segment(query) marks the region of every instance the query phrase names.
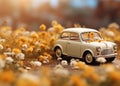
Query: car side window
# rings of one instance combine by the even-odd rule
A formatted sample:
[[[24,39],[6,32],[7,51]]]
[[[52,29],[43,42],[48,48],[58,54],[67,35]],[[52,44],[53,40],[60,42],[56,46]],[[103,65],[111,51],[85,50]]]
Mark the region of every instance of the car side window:
[[[63,32],[61,36],[61,39],[65,39],[66,40],[70,39],[70,33],[68,32]]]
[[[78,41],[79,39],[79,34],[77,33],[71,33],[70,36],[70,40],[73,40]]]

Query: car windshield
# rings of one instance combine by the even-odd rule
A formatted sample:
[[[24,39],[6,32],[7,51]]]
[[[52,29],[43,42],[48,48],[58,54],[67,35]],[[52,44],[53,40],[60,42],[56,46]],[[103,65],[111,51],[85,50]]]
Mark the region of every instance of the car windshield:
[[[94,41],[103,40],[103,39],[100,33],[98,32],[84,32],[86,33],[82,33],[81,37],[82,35],[82,40],[86,42],[89,41]]]

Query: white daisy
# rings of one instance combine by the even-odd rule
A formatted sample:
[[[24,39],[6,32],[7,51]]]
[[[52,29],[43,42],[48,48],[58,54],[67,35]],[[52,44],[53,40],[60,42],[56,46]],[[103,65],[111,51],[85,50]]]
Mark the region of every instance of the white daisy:
[[[36,75],[34,75],[30,73],[24,73],[19,76],[21,77],[18,77],[18,80],[22,81],[20,80],[24,80],[38,84],[39,82],[39,77]]]
[[[61,63],[62,66],[64,66],[68,65],[68,62],[66,60],[62,60]]]
[[[106,59],[102,57],[101,58],[97,58],[96,61],[101,63],[105,63],[106,61]]]
[[[39,67],[43,64],[41,62],[37,61],[32,61],[29,63],[33,66]]]
[[[64,67],[60,64],[57,65],[53,68],[56,69],[60,69]]]
[[[7,57],[5,60],[7,64],[8,62],[8,64],[13,62],[15,60],[11,57]]]
[[[5,61],[4,60],[0,58],[0,69],[4,68],[5,66]]]
[[[28,47],[28,45],[27,44],[23,44],[22,46],[22,50],[26,50]]]
[[[2,47],[4,46],[0,44],[0,50],[3,50],[4,47]]]
[[[25,58],[25,54],[23,53],[18,53],[16,56],[16,58],[20,60],[24,60]]]
[[[69,75],[69,71],[68,70],[63,68],[58,68],[60,69],[56,69],[52,72],[56,73],[54,74],[60,76],[65,77]]]
[[[70,64],[70,66],[74,67],[75,65],[76,67],[77,61],[75,59],[71,59]]]

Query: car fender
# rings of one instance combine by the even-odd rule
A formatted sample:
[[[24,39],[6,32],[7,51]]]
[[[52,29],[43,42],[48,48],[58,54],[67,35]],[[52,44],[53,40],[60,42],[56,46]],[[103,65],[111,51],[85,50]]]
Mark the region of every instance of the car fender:
[[[86,51],[89,51],[92,55],[94,58],[94,54],[92,50],[90,49],[85,49],[82,54],[82,58],[84,54]]]
[[[61,45],[60,44],[56,44],[53,49],[54,51],[56,47],[59,47],[62,51],[63,53],[63,49]]]

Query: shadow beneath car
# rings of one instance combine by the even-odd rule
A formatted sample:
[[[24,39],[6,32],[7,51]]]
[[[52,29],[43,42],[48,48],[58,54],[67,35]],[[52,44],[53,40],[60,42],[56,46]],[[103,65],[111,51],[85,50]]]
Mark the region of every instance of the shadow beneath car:
[[[60,57],[62,58],[61,61],[64,60],[65,60],[69,63],[67,64],[70,64],[71,59],[80,60],[78,61],[84,62],[84,60],[82,58],[74,57],[63,55]],[[85,65],[94,66],[100,66],[100,63],[96,62],[92,64],[87,64]],[[57,59],[53,54],[53,60],[56,60]],[[106,64],[105,62],[104,64]],[[107,63],[108,63],[108,62],[107,61]]]
[[[71,60],[72,59],[78,60],[84,62],[82,58],[74,57],[63,55],[61,56],[62,60],[66,60],[69,64]],[[97,62],[96,62],[92,64],[87,64],[85,65],[95,66],[99,66],[101,64]]]

